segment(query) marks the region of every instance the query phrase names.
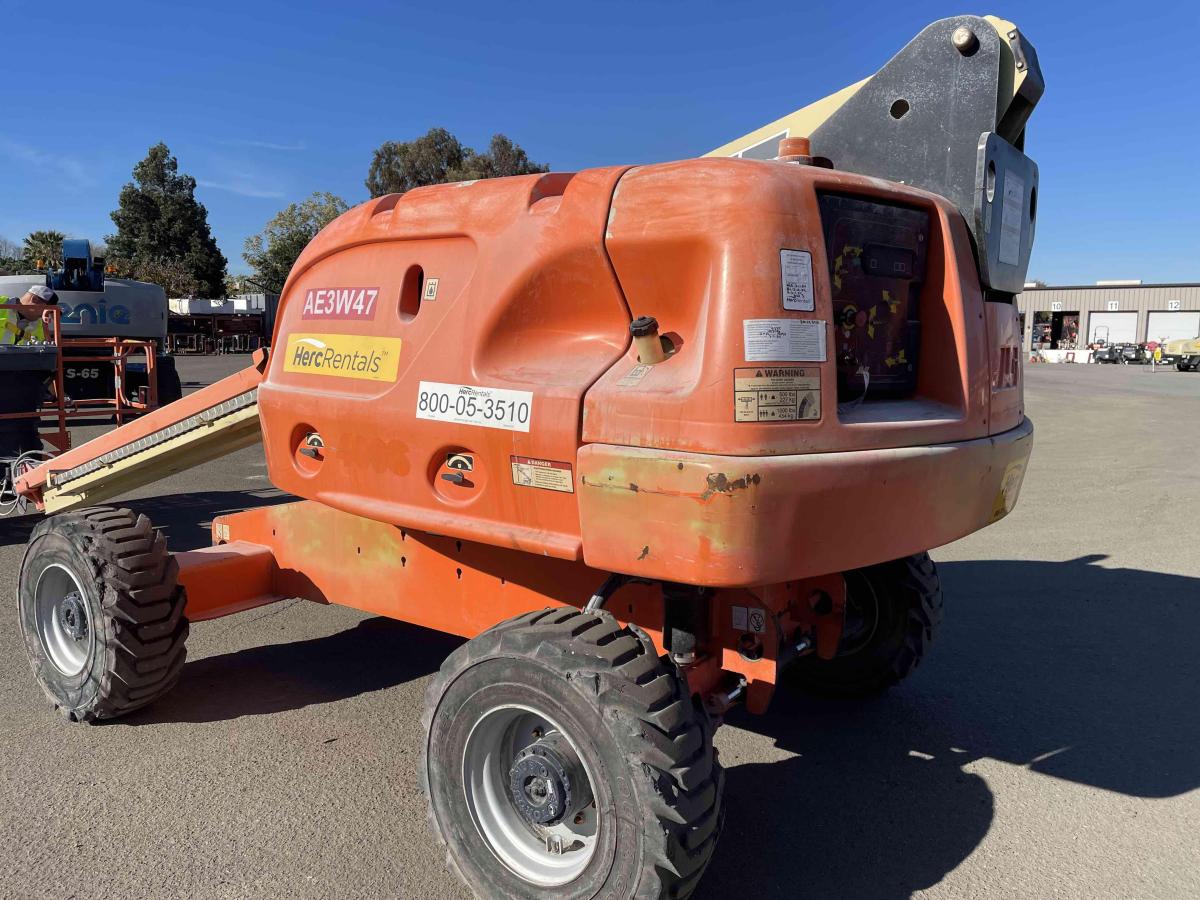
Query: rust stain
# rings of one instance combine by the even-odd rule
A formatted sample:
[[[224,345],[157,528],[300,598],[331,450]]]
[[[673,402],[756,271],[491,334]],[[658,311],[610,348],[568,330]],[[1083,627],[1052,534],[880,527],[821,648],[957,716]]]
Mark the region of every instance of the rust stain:
[[[729,494],[758,485],[761,481],[761,476],[757,474],[747,475],[731,481],[724,472],[710,473],[707,477],[707,487],[699,496],[700,501],[706,501],[716,493]]]
[[[587,475],[581,475],[581,484],[587,487],[671,497],[688,497],[705,503],[716,494],[731,495],[739,491],[748,489],[761,483],[762,478],[760,474],[748,474],[732,479],[726,473],[719,472],[706,475],[706,486],[702,492],[652,487],[619,478],[616,474],[608,474],[606,481],[589,480]]]
[[[581,484],[589,488],[595,488],[632,493],[642,493],[675,497],[689,496],[694,497],[698,495],[680,491],[648,488],[633,482],[625,483],[588,481],[585,475],[581,480]]]

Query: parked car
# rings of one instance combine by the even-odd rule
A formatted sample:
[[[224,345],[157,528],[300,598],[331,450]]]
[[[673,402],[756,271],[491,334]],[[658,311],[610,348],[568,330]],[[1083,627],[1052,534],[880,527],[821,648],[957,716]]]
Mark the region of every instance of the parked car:
[[[1096,348],[1093,352],[1092,361],[1101,364],[1117,364],[1121,362],[1121,348],[1116,345],[1106,345]]]

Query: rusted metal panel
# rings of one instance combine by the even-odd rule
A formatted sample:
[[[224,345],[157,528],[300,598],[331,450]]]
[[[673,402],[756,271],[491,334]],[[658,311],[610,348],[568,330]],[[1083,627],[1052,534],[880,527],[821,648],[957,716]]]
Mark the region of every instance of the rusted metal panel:
[[[990,438],[936,446],[755,458],[683,453],[594,444],[579,451],[580,509],[586,561],[595,568],[700,585],[733,587],[772,584],[847,570],[939,546],[981,528],[1007,514],[1015,503],[1032,445],[1033,426],[1025,419],[1021,426]]]

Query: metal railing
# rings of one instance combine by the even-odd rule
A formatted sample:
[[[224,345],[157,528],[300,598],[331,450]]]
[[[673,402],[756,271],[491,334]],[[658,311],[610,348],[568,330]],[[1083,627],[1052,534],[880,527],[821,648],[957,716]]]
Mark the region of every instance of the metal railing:
[[[31,412],[0,413],[0,420],[33,419],[39,424],[39,437],[61,453],[71,447],[68,425],[69,420],[106,414],[112,414],[118,425],[158,407],[157,381],[155,368],[156,348],[154,341],[118,338],[64,337],[61,328],[62,310],[56,305],[35,304],[33,308],[48,326],[49,338],[45,343],[56,348],[53,373],[47,380],[52,382],[51,397]],[[106,397],[72,400],[66,396],[65,373],[66,364],[82,364],[111,363],[113,367],[113,395]],[[127,381],[130,358],[139,353],[144,354],[147,385],[140,388],[136,400],[128,396]],[[7,310],[23,306],[17,303],[1,303],[0,316],[7,316]],[[56,427],[50,431],[40,431],[40,425],[50,417]],[[80,354],[84,350],[106,350],[106,354]]]

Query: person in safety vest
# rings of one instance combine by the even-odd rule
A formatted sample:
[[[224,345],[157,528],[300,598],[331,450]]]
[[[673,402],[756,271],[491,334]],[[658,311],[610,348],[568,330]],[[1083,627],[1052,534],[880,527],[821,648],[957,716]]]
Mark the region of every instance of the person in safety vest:
[[[41,307],[56,305],[58,301],[57,295],[51,288],[43,286],[31,286],[16,302],[0,296],[0,304],[9,304],[9,308],[0,311],[3,315],[0,337],[0,345],[17,345],[47,342],[45,323],[51,318],[51,313]]]
[[[46,308],[57,305],[58,296],[47,286],[32,286],[15,300],[0,296],[0,323],[0,354],[8,347],[14,348],[46,343],[48,337],[46,323],[54,315]],[[38,417],[0,419],[0,483],[5,484],[4,495],[11,493],[11,468],[24,452],[42,449]],[[30,412],[40,406],[42,397],[54,394],[53,384],[38,378],[31,383],[28,379],[19,379],[14,377],[0,380],[0,413]]]

